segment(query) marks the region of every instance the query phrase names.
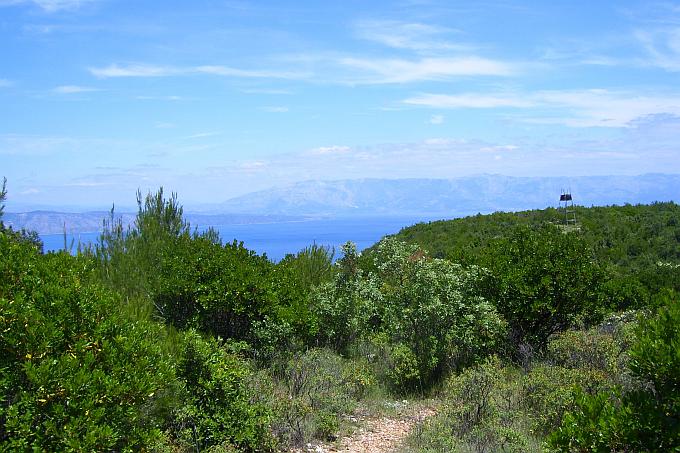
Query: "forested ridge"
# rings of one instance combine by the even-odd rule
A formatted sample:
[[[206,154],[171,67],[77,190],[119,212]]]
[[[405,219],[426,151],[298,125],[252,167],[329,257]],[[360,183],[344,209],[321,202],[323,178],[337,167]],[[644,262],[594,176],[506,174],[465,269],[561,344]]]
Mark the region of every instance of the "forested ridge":
[[[680,304],[680,208],[674,203],[577,209],[578,228],[564,228],[558,210],[501,213],[413,226],[361,253],[348,242],[335,262],[333,250],[313,245],[276,263],[236,242],[223,244],[215,231],[197,232],[186,222],[176,196],[161,191],[137,197],[139,210],[134,225],[125,228],[112,213],[97,244],[70,255],[64,252],[43,254],[37,235],[0,226],[0,449],[10,451],[278,451],[332,439],[351,428],[351,414],[358,408],[380,408],[393,399],[433,398],[438,408],[400,447],[403,451],[680,451]]]

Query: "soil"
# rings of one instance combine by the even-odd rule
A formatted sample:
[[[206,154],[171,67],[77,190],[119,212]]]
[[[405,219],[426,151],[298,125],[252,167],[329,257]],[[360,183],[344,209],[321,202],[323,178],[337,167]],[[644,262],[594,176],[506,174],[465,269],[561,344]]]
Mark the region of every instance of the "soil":
[[[426,418],[435,414],[435,410],[431,407],[420,404],[411,404],[404,401],[390,403],[394,409],[394,414],[383,416],[375,416],[359,412],[350,417],[350,421],[357,424],[358,428],[352,433],[341,437],[333,443],[325,444],[307,444],[304,448],[293,450],[300,453],[306,452],[323,453],[348,453],[352,452],[363,453],[383,453],[399,451],[399,447],[412,429]]]

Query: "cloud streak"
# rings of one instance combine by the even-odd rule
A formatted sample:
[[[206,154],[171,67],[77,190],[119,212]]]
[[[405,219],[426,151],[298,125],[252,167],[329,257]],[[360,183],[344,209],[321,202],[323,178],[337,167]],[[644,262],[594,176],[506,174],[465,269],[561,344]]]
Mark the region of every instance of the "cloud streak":
[[[141,63],[134,63],[132,64],[113,64],[103,67],[92,67],[88,68],[89,72],[96,77],[101,78],[145,78],[162,77],[181,76],[201,74],[237,78],[262,78],[285,79],[303,79],[312,76],[308,73],[289,71],[263,70],[247,70],[221,65],[206,65],[186,67],[179,67],[147,64]]]
[[[459,51],[470,51],[472,46],[454,43],[443,39],[446,35],[460,32],[449,28],[415,22],[407,22],[391,20],[362,20],[354,23],[354,33],[358,38],[378,43],[391,48],[410,50],[420,52]]]
[[[648,63],[671,72],[680,72],[680,26],[653,30],[639,30],[634,34],[646,52],[649,58]]]
[[[101,89],[96,88],[92,87],[72,85],[64,85],[56,87],[52,90],[54,93],[61,94],[76,94],[81,93],[101,91]]]
[[[560,124],[572,127],[629,127],[636,118],[662,113],[676,115],[680,114],[680,94],[660,95],[647,95],[631,92],[600,89],[588,90],[558,90],[523,93],[501,93],[494,95],[482,93],[466,93],[453,95],[427,93],[405,99],[401,102],[408,105],[441,109],[493,109],[504,108],[524,110],[530,112],[525,116],[513,117],[521,121],[542,124]],[[531,116],[531,110],[545,114]]]
[[[126,65],[112,64],[108,66],[100,68],[92,67],[88,68],[89,72],[96,77],[101,78],[141,77],[166,77],[176,75],[181,75],[183,71],[173,67],[144,64],[132,64]]]
[[[0,7],[7,6],[12,6],[26,4],[34,5],[49,13],[53,13],[64,10],[76,10],[87,4],[95,3],[101,0],[0,0]]]
[[[523,73],[522,65],[476,56],[407,58],[390,58],[355,56],[321,55],[299,55],[280,58],[293,68],[305,64],[315,69],[305,71],[281,69],[244,69],[221,65],[204,65],[184,67],[140,63],[120,64],[112,64],[102,67],[88,67],[89,72],[97,78],[145,78],[202,75],[249,79],[276,79],[338,84],[401,84],[428,81],[444,81],[459,77],[510,77]]]
[[[338,65],[357,71],[356,75],[350,76],[349,81],[355,83],[377,84],[406,83],[425,81],[442,81],[457,77],[476,76],[486,76],[507,77],[517,75],[521,72],[519,66],[504,62],[475,56],[442,58],[398,59],[370,58],[344,57],[337,60]]]
[[[499,94],[497,95],[488,95],[476,93],[469,93],[454,95],[428,93],[404,99],[402,102],[405,104],[443,109],[454,109],[467,108],[480,109],[506,107],[521,108],[528,108],[536,105],[535,103],[516,95]]]

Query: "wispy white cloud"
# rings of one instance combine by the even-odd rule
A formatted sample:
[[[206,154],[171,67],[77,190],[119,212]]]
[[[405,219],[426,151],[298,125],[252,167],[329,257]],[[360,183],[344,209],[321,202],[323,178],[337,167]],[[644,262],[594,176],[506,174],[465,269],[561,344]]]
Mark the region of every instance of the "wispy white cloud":
[[[307,179],[312,175],[319,179],[383,178],[446,178],[483,173],[494,173],[519,176],[536,175],[552,176],[601,174],[604,167],[611,174],[623,174],[651,172],[680,172],[680,165],[672,151],[678,143],[677,135],[667,143],[649,142],[635,138],[638,134],[636,129],[627,129],[616,139],[586,140],[576,137],[538,144],[529,139],[510,142],[494,142],[478,140],[467,140],[453,137],[436,138],[410,143],[388,143],[358,147],[332,145],[320,147],[304,152],[271,156],[250,170],[258,175],[257,181],[253,181],[251,176],[242,176],[242,162],[213,169],[209,177],[217,181],[251,181],[250,190],[257,190],[263,186],[280,185]],[[557,157],[564,158],[559,166],[554,164]]]
[[[124,65],[112,64],[106,67],[98,68],[92,67],[88,68],[89,72],[93,75],[100,78],[135,77],[163,77],[182,74],[184,71],[179,69],[167,66],[161,66],[145,64],[134,64]]]
[[[263,160],[258,160],[254,161],[246,161],[242,162],[238,165],[238,169],[242,171],[253,173],[259,172],[264,169],[268,166],[267,162]]]
[[[113,64],[102,67],[89,67],[89,72],[96,77],[103,78],[137,77],[142,78],[196,75],[210,75],[233,78],[299,80],[321,83],[342,84],[399,84],[426,81],[440,81],[449,80],[456,77],[477,76],[507,77],[521,74],[524,65],[475,56],[404,58],[392,58],[357,56],[333,54],[299,54],[277,57],[277,64],[285,66],[280,69],[244,69],[221,65],[204,65],[184,67],[141,63],[121,64]],[[252,89],[250,93],[289,94],[286,90],[263,90]]]
[[[220,65],[204,65],[191,68],[186,72],[196,72],[221,76],[245,78],[265,78],[288,79],[300,79],[309,78],[312,74],[304,72],[287,71],[265,70],[246,70]]]
[[[636,31],[635,36],[646,51],[648,58],[647,63],[671,72],[680,72],[680,26],[674,27],[661,28],[653,30],[640,30]]]
[[[500,108],[504,107],[525,108],[530,107],[535,105],[535,103],[514,94],[507,94],[489,95],[477,93],[469,93],[454,95],[427,93],[412,97],[403,100],[403,103],[412,105],[446,109],[469,108]]]
[[[289,95],[293,94],[293,90],[279,89],[245,89],[241,92],[248,94],[259,94],[280,95]]]
[[[632,121],[643,116],[663,113],[672,114],[680,114],[680,94],[663,94],[646,95],[634,92],[599,89],[589,90],[562,90],[492,94],[480,93],[468,93],[452,95],[442,94],[424,94],[404,99],[403,104],[441,109],[484,108],[488,109],[507,108],[522,109],[531,112],[531,109],[539,110],[544,114],[532,116],[529,112],[526,116],[518,116],[513,118],[526,122],[546,124],[560,124],[573,127],[629,127]]]
[[[356,83],[382,84],[395,83],[403,83],[438,80],[445,80],[462,76],[497,76],[506,77],[518,74],[521,70],[516,66],[505,62],[474,56],[469,57],[449,58],[394,59],[346,57],[336,60],[339,65],[356,70],[362,71],[350,77],[350,81]]]
[[[204,138],[212,137],[222,135],[222,133],[220,132],[200,132],[202,133],[197,133],[182,137],[182,139],[186,139],[188,140]]]
[[[135,97],[135,99],[142,100],[168,101],[178,101],[187,100],[187,98],[180,96],[175,95],[159,96],[140,95]]]
[[[520,148],[516,145],[508,144],[510,145],[501,145],[485,146],[480,148],[480,151],[485,152],[491,152],[495,153],[500,152],[505,152],[514,151]]]
[[[435,125],[439,125],[444,123],[444,116],[442,115],[432,115],[429,120],[429,123]]]
[[[248,70],[219,65],[206,65],[187,67],[180,67],[156,65],[142,63],[125,64],[113,64],[103,67],[92,67],[88,68],[89,72],[95,76],[101,78],[137,77],[141,78],[148,77],[161,77],[178,76],[196,74],[203,74],[239,78],[265,78],[288,79],[301,79],[309,77],[309,73],[290,71],[262,70]]]
[[[355,35],[360,38],[378,43],[392,48],[419,51],[469,51],[473,47],[463,44],[453,43],[444,39],[449,34],[459,32],[450,28],[415,22],[407,22],[391,20],[361,20],[354,24]]]
[[[37,6],[46,12],[52,13],[64,10],[76,10],[87,4],[94,3],[102,0],[0,0],[0,7],[5,6],[11,6],[25,4],[31,4]]]
[[[37,156],[51,154],[67,147],[78,145],[77,140],[65,137],[42,136],[32,135],[10,134],[0,134],[0,155],[20,155]]]
[[[476,76],[483,76],[506,77],[517,75],[521,72],[520,66],[505,62],[474,56],[450,58],[393,59],[356,57],[342,57],[336,60],[337,65],[351,71],[344,79],[344,83],[359,84],[402,84],[426,81],[444,81],[459,77]]]
[[[285,113],[289,111],[289,108],[284,106],[266,106],[261,108],[263,111],[271,113]]]
[[[0,78],[0,88],[4,88],[12,86],[14,84],[9,80]]]
[[[315,148],[309,151],[309,154],[314,155],[332,155],[345,154],[350,152],[351,148],[347,146],[341,145],[334,145],[330,146],[326,146]]]
[[[75,94],[80,93],[101,91],[101,89],[96,88],[92,87],[72,85],[64,85],[56,87],[52,90],[54,93],[61,94]]]
[[[536,93],[533,97],[538,103],[550,108],[563,109],[568,114],[558,118],[544,117],[540,121],[577,127],[629,127],[634,120],[644,116],[664,113],[669,114],[680,114],[680,95],[675,93],[646,95],[636,92],[593,89],[585,90],[545,91]]]

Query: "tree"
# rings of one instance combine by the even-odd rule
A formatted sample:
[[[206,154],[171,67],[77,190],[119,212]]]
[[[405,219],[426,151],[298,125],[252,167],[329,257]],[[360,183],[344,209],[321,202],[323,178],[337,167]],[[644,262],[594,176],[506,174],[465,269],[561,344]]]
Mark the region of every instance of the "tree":
[[[162,256],[179,236],[190,236],[190,226],[183,218],[183,210],[177,200],[177,196],[174,192],[169,199],[165,198],[162,186],[155,194],[149,192],[144,198],[138,190],[137,195],[138,212],[133,226],[125,229],[120,218],[116,218],[113,207],[109,218],[103,222],[103,230],[93,252],[98,260],[103,279],[111,286],[131,297],[140,296],[147,298],[155,293],[160,285],[158,269],[161,263]]]
[[[604,281],[604,274],[594,259],[592,252],[577,232],[565,232],[557,227],[547,224],[537,228],[524,226],[516,227],[509,236],[493,240],[483,254],[482,264],[494,273],[486,294],[509,323],[513,339],[518,345],[525,343],[540,349],[546,346],[549,336],[584,322],[589,323],[597,320],[601,313],[601,286]]]
[[[410,245],[392,238],[382,240],[377,246],[376,263],[383,302],[379,310],[382,320],[382,328],[394,346],[390,359],[394,368],[391,373],[396,385],[404,391],[433,384],[443,371],[461,368],[472,363],[494,349],[503,340],[506,325],[492,305],[480,295],[479,287],[486,271],[475,266],[465,267],[447,260],[430,258],[416,246]]]
[[[1,224],[1,220],[4,213],[4,207],[5,207],[4,203],[6,200],[7,191],[6,190],[6,184],[7,180],[4,176],[2,185],[2,189],[0,189],[0,222]]]

